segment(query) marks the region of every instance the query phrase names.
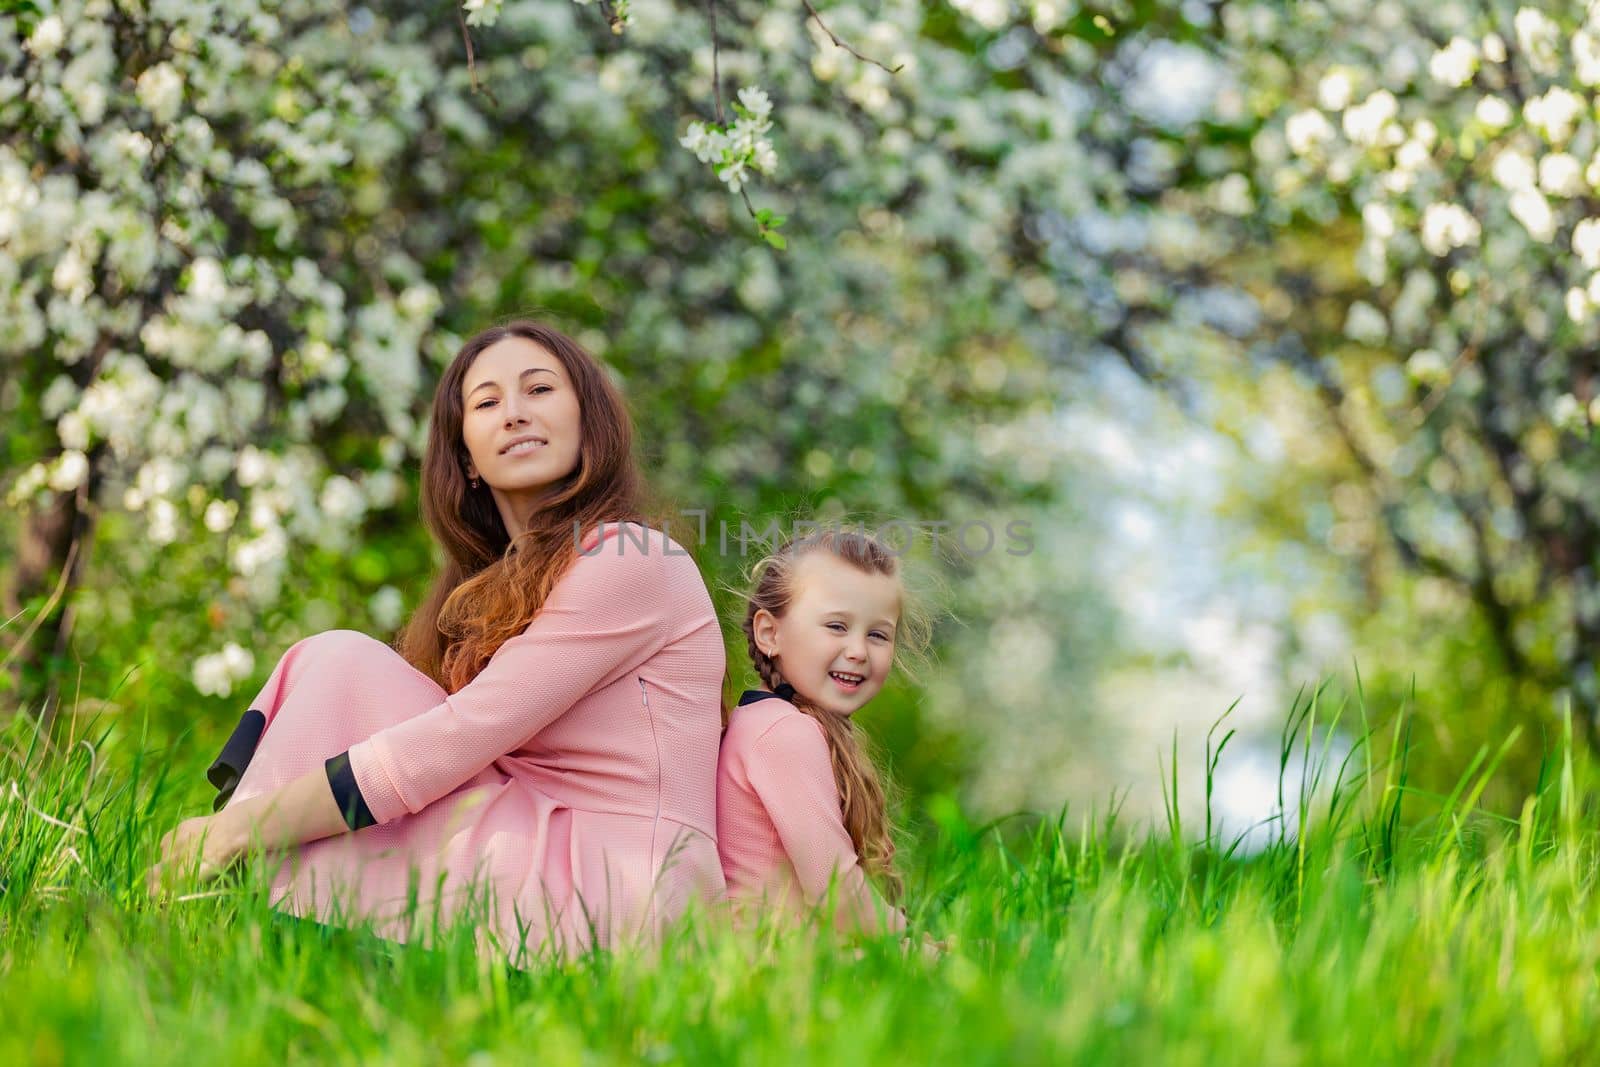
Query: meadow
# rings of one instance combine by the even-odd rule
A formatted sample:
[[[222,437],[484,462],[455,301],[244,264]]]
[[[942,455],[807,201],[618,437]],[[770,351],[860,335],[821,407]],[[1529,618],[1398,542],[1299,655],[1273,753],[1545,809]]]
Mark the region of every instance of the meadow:
[[[48,744],[26,715],[5,728],[0,809],[0,1063],[167,1063],[198,1058],[242,1063],[464,1063],[805,1062],[1518,1063],[1587,1061],[1600,1012],[1592,776],[1569,731],[1547,753],[1537,787],[1514,817],[1480,810],[1479,801],[1511,739],[1481,751],[1450,796],[1419,793],[1406,782],[1411,741],[1404,717],[1381,734],[1363,730],[1361,708],[1327,708],[1312,697],[1296,707],[1282,736],[1281,767],[1306,766],[1304,785],[1254,837],[1185,824],[1173,806],[1164,827],[1121,828],[1113,802],[1101,813],[1019,816],[975,826],[949,800],[929,804],[904,862],[914,923],[948,943],[942,956],[906,953],[892,937],[851,942],[768,929],[739,933],[691,918],[657,950],[590,954],[521,971],[477,954],[463,928],[440,931],[430,948],[399,945],[359,932],[283,920],[267,905],[257,867],[156,904],[141,881],[160,832],[205,806],[202,769],[209,749],[188,737],[159,745],[119,726],[83,731],[66,719]],[[1229,737],[1219,723],[1196,781],[1208,789]],[[1170,765],[1167,788],[1175,799],[1187,769]]]

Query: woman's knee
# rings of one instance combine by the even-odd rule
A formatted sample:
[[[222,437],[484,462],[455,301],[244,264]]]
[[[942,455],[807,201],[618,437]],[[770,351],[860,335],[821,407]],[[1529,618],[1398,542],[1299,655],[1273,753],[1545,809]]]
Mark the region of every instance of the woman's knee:
[[[314,654],[334,657],[370,654],[375,646],[379,649],[392,652],[388,646],[367,634],[352,629],[334,629],[316,633],[302,639],[292,647],[299,650],[302,655]]]
[[[308,658],[344,681],[352,684],[381,686],[393,692],[406,692],[413,686],[438,699],[443,699],[444,693],[435,681],[416,669],[399,651],[373,636],[354,630],[342,629],[325,631],[304,639],[303,643],[309,643]]]
[[[378,668],[390,667],[400,657],[392,648],[367,634],[347,629],[336,629],[313,634],[296,643],[285,656],[301,663],[301,671],[312,665],[341,673],[348,672],[357,673],[370,666]]]

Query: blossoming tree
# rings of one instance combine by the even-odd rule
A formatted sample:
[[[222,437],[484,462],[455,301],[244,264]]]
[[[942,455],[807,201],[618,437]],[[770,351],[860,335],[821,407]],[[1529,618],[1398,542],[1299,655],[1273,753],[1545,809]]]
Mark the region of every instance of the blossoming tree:
[[[1576,696],[1581,724],[1596,741],[1596,650],[1600,640],[1600,518],[1594,426],[1600,421],[1600,387],[1594,355],[1600,336],[1600,140],[1595,91],[1600,85],[1600,11],[1593,5],[1425,5],[1328,0],[1284,10],[1240,9],[1227,22],[1230,46],[1271,113],[1254,143],[1252,184],[1263,204],[1251,236],[1280,248],[1315,241],[1320,251],[1302,258],[1280,255],[1258,285],[1279,356],[1304,373],[1353,466],[1344,480],[1360,491],[1334,494],[1344,550],[1360,554],[1387,542],[1410,568],[1476,603],[1505,669],[1542,689]],[[1354,244],[1354,258],[1327,253]]]
[[[929,515],[1049,499],[1059,473],[1038,443],[1076,368],[1103,356],[1152,372],[1151,335],[1246,328],[1229,293],[1194,279],[1210,245],[1196,205],[1241,206],[1227,169],[1205,149],[1243,119],[1243,101],[1188,22],[1114,25],[1050,3],[836,6],[717,3],[718,27],[663,4],[467,3],[456,21],[397,5],[155,2],[135,12],[103,0],[65,0],[0,15],[0,127],[28,132],[0,145],[0,413],[21,431],[7,444],[8,498],[25,516],[6,610],[28,628],[11,648],[67,655],[73,606],[148,629],[153,650],[182,653],[200,690],[221,696],[253,671],[253,647],[363,610],[378,630],[397,621],[409,579],[374,568],[354,605],[308,613],[302,575],[316,551],[336,554],[403,516],[433,364],[490,318],[524,312],[553,313],[617,369],[638,412],[652,476],[688,506],[750,514],[810,485],[818,503]],[[209,607],[191,618],[164,609],[198,594]],[[170,597],[153,578],[200,575]],[[1048,625],[1049,604],[1016,605]]]

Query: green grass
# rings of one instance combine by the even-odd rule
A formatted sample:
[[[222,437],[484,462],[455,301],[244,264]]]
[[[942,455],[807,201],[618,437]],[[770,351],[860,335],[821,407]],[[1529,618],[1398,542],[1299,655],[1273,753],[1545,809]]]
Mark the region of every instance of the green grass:
[[[182,816],[203,810],[203,747],[189,740],[161,749],[111,729],[87,741],[66,734],[47,747],[20,716],[5,730],[0,779],[0,1063],[166,1063],[226,1056],[228,1062],[469,1063],[797,1062],[1424,1063],[1591,1061],[1600,1015],[1596,848],[1587,766],[1566,735],[1515,818],[1477,808],[1505,745],[1485,746],[1451,796],[1418,795],[1406,782],[1406,728],[1362,739],[1358,723],[1336,727],[1314,699],[1296,708],[1284,733],[1283,767],[1305,761],[1311,772],[1258,852],[1173,816],[1157,832],[1130,838],[1112,816],[1007,820],[975,827],[945,803],[906,864],[913,920],[951,942],[943,958],[906,957],[892,939],[845,946],[828,937],[729,933],[709,923],[687,924],[660,951],[592,955],[523,973],[477,957],[467,937],[443,937],[431,951],[276,918],[250,879],[157,908],[140,887],[156,838]],[[1227,734],[1217,735],[1206,766],[1194,770],[1208,791]]]

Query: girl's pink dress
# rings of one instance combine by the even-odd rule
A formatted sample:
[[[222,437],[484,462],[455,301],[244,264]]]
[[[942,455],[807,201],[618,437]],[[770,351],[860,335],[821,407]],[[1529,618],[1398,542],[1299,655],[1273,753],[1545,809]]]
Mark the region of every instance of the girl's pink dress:
[[[795,918],[832,899],[836,924],[844,929],[905,929],[905,916],[872,891],[843,821],[842,806],[822,726],[787,700],[763,690],[748,690],[733,711],[722,742],[717,774],[717,839],[730,903],[745,921],[769,907]]]
[[[266,718],[261,738],[228,803],[271,791],[343,754],[375,825],[289,849],[272,883],[272,903],[282,911],[326,922],[368,921],[385,938],[426,940],[428,931],[409,922],[449,921],[474,906],[480,946],[493,946],[521,967],[544,948],[572,951],[653,936],[693,899],[719,900],[724,886],[715,843],[715,781],[725,649],[704,581],[689,554],[664,534],[628,522],[587,536],[581,554],[524,632],[506,641],[472,683],[450,695],[381,642],[354,631],[330,631],[299,642],[283,655],[252,707]]]

